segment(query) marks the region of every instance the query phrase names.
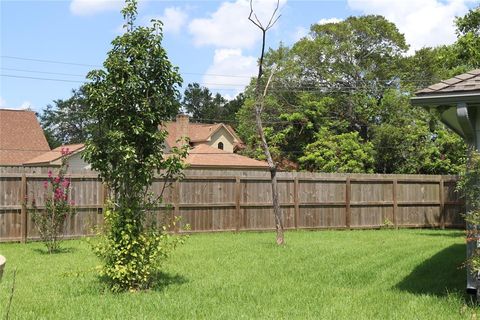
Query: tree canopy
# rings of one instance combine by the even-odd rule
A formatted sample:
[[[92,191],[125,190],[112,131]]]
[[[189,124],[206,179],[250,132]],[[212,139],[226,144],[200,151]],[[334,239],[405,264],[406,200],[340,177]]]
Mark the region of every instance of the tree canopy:
[[[380,16],[372,16],[350,17],[338,23],[313,24],[308,35],[288,48],[282,44],[276,49],[271,49],[266,56],[267,69],[276,67],[276,77],[267,99],[264,123],[268,126],[266,133],[276,159],[280,164],[285,158],[299,165],[300,169],[331,172],[425,173],[457,173],[465,162],[465,146],[460,138],[443,126],[436,115],[410,105],[409,98],[415,90],[449,77],[455,72],[465,69],[462,59],[451,54],[454,45],[419,50],[412,56],[406,56],[408,47],[403,36],[393,23]],[[252,89],[246,89],[247,101],[238,113],[239,133],[247,143],[246,154],[261,158],[255,134],[248,124],[253,122],[249,116],[252,103],[248,102]]]

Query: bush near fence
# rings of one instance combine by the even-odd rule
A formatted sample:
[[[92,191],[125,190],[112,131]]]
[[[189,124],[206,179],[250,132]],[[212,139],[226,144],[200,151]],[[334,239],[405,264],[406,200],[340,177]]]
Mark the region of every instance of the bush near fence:
[[[425,175],[333,174],[300,172],[278,172],[281,208],[284,214],[285,229],[337,229],[376,228],[389,225],[397,227],[441,227],[464,228],[464,223],[461,214],[465,209],[464,203],[455,191],[457,176]],[[174,214],[182,217],[182,224],[189,224],[192,232],[234,231],[249,230],[274,230],[274,223],[269,172],[252,170],[188,169],[184,180],[175,183],[165,193],[165,204],[158,208],[156,219],[163,220]],[[26,207],[31,206],[31,199],[35,197],[38,208],[43,206],[43,182],[47,179],[48,167],[0,167],[0,241],[22,241],[39,238]],[[72,187],[70,198],[74,200],[77,214],[67,221],[65,238],[92,235],[92,228],[102,223],[106,189],[94,171],[68,173]],[[151,190],[157,194],[161,191],[164,181],[156,179]],[[173,209],[168,211],[169,203]]]

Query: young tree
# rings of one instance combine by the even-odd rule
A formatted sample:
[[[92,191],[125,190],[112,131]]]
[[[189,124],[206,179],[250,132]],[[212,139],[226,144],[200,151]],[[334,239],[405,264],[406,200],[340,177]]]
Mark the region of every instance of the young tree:
[[[162,35],[161,22],[153,21],[153,27],[140,27],[133,25],[138,11],[136,0],[127,0],[123,10],[126,32],[112,41],[113,48],[109,52],[103,65],[104,69],[91,71],[88,75],[89,83],[85,86],[89,118],[94,124],[90,128],[84,156],[91,165],[93,170],[97,170],[111,191],[110,205],[105,215],[107,229],[104,243],[96,248],[96,253],[103,259],[104,263],[101,273],[114,290],[135,290],[148,288],[152,283],[159,270],[159,264],[169,248],[168,235],[161,231],[166,228],[147,228],[148,215],[158,206],[156,200],[149,197],[148,188],[153,183],[155,171],[168,180],[181,173],[182,166],[178,156],[166,157],[163,153],[167,132],[159,127],[163,120],[172,118],[177,111],[178,87],[182,80],[176,67],[172,66],[164,49],[161,45]]]
[[[255,90],[255,119],[257,131],[270,171],[271,176],[272,198],[277,236],[276,234],[276,241],[278,245],[283,245],[285,241],[284,239],[283,220],[283,214],[280,207],[277,177],[276,175],[277,171],[276,165],[273,160],[270,151],[269,146],[266,139],[261,117],[264,108],[265,100],[272,77],[274,73],[272,71],[267,81],[264,81],[263,63],[265,51],[266,33],[276,22],[279,19],[280,15],[277,16],[277,12],[279,7],[279,0],[278,0],[275,8],[268,23],[264,26],[255,13],[253,9],[253,0],[250,0],[250,6],[251,10],[248,19],[257,27],[262,31],[262,47],[259,62],[258,74],[257,76]],[[264,85],[264,89],[262,91],[262,85]]]

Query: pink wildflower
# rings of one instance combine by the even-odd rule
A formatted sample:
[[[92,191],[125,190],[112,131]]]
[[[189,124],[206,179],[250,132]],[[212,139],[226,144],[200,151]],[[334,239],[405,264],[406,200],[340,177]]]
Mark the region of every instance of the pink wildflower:
[[[71,206],[74,206],[75,205],[75,201],[73,200],[71,200],[70,203]]]
[[[51,178],[52,176],[52,171],[50,170],[48,170],[48,177]]]
[[[70,183],[69,179],[65,178],[64,179],[62,182],[62,186],[66,189],[68,189],[68,188],[70,184]]]
[[[62,156],[66,156],[66,155],[70,154],[69,148],[62,148],[61,151]]]
[[[54,178],[54,183],[58,184],[60,181],[60,177],[58,176]]]
[[[48,181],[44,181],[43,185],[46,190],[48,187]]]

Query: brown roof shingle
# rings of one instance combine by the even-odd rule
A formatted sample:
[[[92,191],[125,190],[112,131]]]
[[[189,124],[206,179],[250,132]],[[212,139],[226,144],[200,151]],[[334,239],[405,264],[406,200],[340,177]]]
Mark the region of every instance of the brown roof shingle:
[[[440,82],[432,85],[424,89],[420,90],[415,93],[418,96],[422,96],[434,94],[446,94],[456,92],[460,92],[465,93],[473,91],[480,91],[480,69],[476,69],[466,73],[458,75],[454,77]]]
[[[24,162],[24,164],[28,165],[39,164],[50,164],[55,161],[61,158],[62,156],[62,149],[68,149],[68,151],[72,154],[76,153],[79,151],[83,150],[84,146],[84,144],[73,144],[71,145],[64,145],[56,148],[50,151],[44,153],[29,160]]]
[[[201,144],[190,150],[185,162],[193,167],[218,167],[241,168],[260,168],[264,169],[268,168],[268,164],[264,161],[260,161],[236,154],[228,152],[206,145]]]
[[[50,150],[48,143],[33,111],[27,110],[20,110],[0,109],[0,165],[20,165],[25,162]]]

